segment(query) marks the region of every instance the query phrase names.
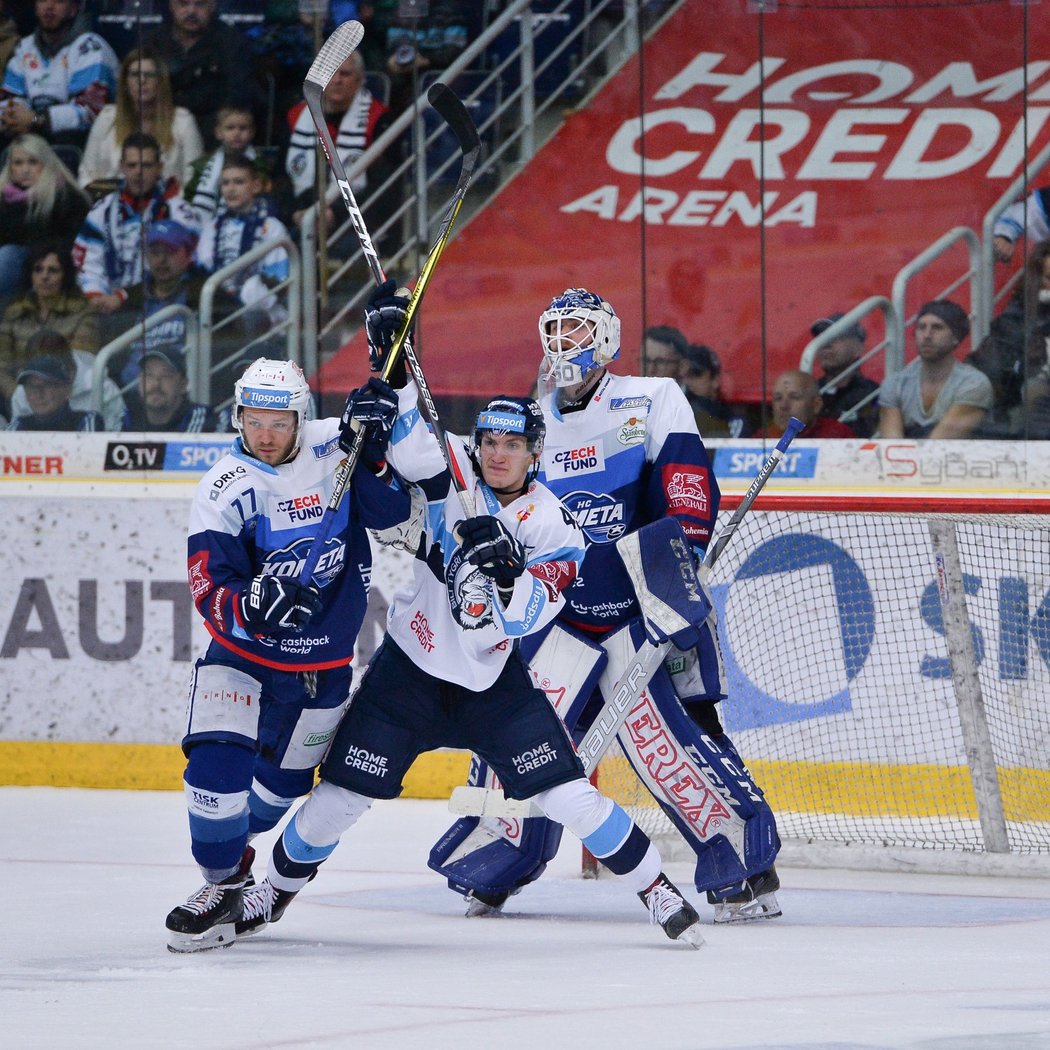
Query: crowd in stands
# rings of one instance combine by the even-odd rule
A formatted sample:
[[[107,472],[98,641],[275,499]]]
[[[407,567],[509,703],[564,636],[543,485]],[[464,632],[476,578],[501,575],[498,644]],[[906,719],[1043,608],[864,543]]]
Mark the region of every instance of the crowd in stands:
[[[348,167],[411,100],[421,74],[448,66],[480,30],[477,5],[463,0],[430,0],[426,17],[403,17],[398,0],[334,0],[319,6],[292,0],[259,0],[260,18],[223,21],[225,0],[163,0],[163,17],[122,36],[100,13],[127,7],[105,0],[0,0],[0,422],[12,429],[155,429],[172,421],[191,431],[224,426],[226,416],[189,400],[187,314],[167,307],[198,309],[205,280],[265,242],[274,248],[221,284],[213,301],[214,340],[208,401],[224,402],[245,362],[263,353],[284,356],[276,330],[289,315],[275,291],[289,276],[289,257],[278,241],[295,233],[317,198],[316,134],[300,88],[320,41],[341,21],[357,17],[367,29],[361,46],[333,76],[322,98],[331,134]],[[914,361],[880,382],[866,374],[866,334],[861,324],[848,325],[818,349],[813,375],[793,369],[771,378],[771,404],[759,407],[726,403],[719,354],[667,324],[647,329],[642,352],[644,374],[672,376],[682,385],[705,438],[778,437],[792,414],[807,423],[802,437],[1050,437],[1050,194],[1050,187],[1009,208],[995,228],[994,254],[1003,263],[1014,257],[1016,244],[1035,245],[1013,294],[978,347],[962,360],[970,325],[964,308],[945,299],[926,304],[914,320]],[[93,391],[96,353],[139,325],[140,337],[105,356],[102,405]],[[814,339],[844,317],[831,312],[810,326]]]

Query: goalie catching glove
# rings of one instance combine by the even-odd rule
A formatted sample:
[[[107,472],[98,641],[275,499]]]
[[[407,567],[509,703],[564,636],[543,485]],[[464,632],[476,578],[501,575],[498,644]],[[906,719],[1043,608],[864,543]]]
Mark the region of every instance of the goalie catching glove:
[[[485,575],[494,580],[498,588],[509,589],[525,570],[526,552],[524,546],[511,535],[501,520],[493,516],[484,515],[466,519],[458,524],[456,531],[461,541],[464,557]]]
[[[281,629],[301,632],[321,607],[321,597],[317,589],[294,580],[267,574],[263,574],[252,579],[250,585],[240,596],[240,612],[243,622],[253,633],[262,634]]]
[[[354,424],[365,432],[361,459],[372,468],[384,463],[392,429],[397,419],[399,409],[397,394],[389,384],[376,377],[371,377],[366,385],[351,392],[347,399],[340,423],[339,440],[340,448],[345,452],[350,452],[354,438]]]
[[[385,366],[387,357],[391,351],[397,334],[403,325],[410,299],[410,294],[407,288],[397,288],[395,280],[388,278],[375,288],[368,298],[365,308],[365,321],[370,367],[373,372],[381,372]],[[399,361],[391,372],[390,378],[396,386],[403,386],[407,379],[405,374],[403,361]]]

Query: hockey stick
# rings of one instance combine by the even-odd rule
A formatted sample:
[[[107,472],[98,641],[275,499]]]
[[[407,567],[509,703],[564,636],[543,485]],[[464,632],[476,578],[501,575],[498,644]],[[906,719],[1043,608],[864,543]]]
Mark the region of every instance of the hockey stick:
[[[336,180],[376,286],[387,279],[325,120],[321,100],[324,89],[341,66],[359,46],[364,30],[360,23],[351,20],[339,26],[320,50],[304,81],[304,96],[328,162]],[[438,81],[429,88],[427,97],[430,104],[455,134],[462,153],[461,171],[450,204],[442,221],[441,232],[421,272],[417,286],[426,283],[443,250],[452,226],[461,206],[480,152],[480,136],[466,107],[450,88]],[[474,512],[464,489],[456,481],[456,473],[446,451],[445,435],[434,400],[409,337],[405,335],[403,346],[405,357],[418,387],[425,417],[436,435],[455,485],[468,515]]]
[[[645,641],[610,691],[610,695],[576,749],[588,776],[607,751],[631,710],[636,706],[653,675],[666,657],[671,647],[670,641],[656,645]],[[706,582],[715,563],[769,478],[781,461],[794,437],[803,429],[804,423],[792,417],[778,443],[764,462],[729,521],[721,529],[717,540],[711,543],[697,574],[700,581]],[[530,817],[545,815],[529,800],[506,799],[502,791],[482,787],[460,786],[454,789],[449,801],[449,810],[459,816]]]
[[[443,84],[435,83],[428,93],[428,100],[456,134],[463,150],[463,159],[459,178],[435,243],[430,251],[411,295],[404,320],[387,355],[380,377],[387,381],[403,349],[419,387],[426,412],[448,462],[444,438],[433,400],[409,341],[409,334],[421,301],[447,242],[466,193],[480,149],[480,139],[468,112],[456,95]],[[339,26],[322,47],[304,80],[304,97],[372,274],[377,284],[385,280],[385,275],[325,120],[321,99],[322,93],[338,69],[356,49],[363,36],[363,28],[358,22],[348,21]],[[360,457],[365,437],[364,427],[354,426],[351,447],[335,476],[333,490],[317,535],[304,561],[300,578],[309,582],[334,529],[337,512]],[[456,488],[468,514],[474,513],[464,488]]]

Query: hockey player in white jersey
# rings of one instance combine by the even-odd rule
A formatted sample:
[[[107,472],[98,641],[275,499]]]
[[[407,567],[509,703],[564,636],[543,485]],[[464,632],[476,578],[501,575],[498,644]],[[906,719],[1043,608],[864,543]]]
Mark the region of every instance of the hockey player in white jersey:
[[[350,694],[352,652],[364,615],[372,564],[367,528],[389,528],[407,518],[411,500],[383,463],[384,435],[371,433],[311,580],[300,579],[301,567],[319,533],[352,417],[352,404],[343,419],[307,420],[311,392],[297,364],[259,359],[249,366],[235,386],[234,421],[239,434],[228,453],[200,481],[192,507],[188,543],[188,574],[192,596],[212,641],[192,673],[183,748],[188,760],[184,780],[193,855],[206,879],[204,886],[166,917],[170,950],[189,953],[231,943],[254,853],[248,839],[275,826],[296,798],[306,795]]]
[[[668,936],[697,948],[701,943],[697,913],[662,873],[659,852],[622,809],[589,784],[561,719],[531,679],[516,642],[550,623],[564,606],[563,591],[574,579],[583,554],[583,537],[569,514],[548,489],[535,480],[544,438],[543,418],[535,401],[504,396],[491,401],[477,417],[470,453],[455,436],[448,439],[466,482],[467,513],[435,438],[419,416],[416,386],[411,382],[401,391],[388,457],[396,472],[419,486],[427,502],[413,579],[391,602],[385,639],[375,654],[321,768],[321,783],[297,812],[274,849],[267,879],[245,892],[245,914],[237,935],[251,934],[279,917],[373,800],[398,797],[406,771],[420,753],[442,747],[473,749],[496,769],[509,796],[531,799],[572,832],[639,897]],[[363,405],[371,399],[381,413],[392,388],[374,378],[359,394],[358,418],[369,418]]]
[[[574,287],[555,297],[540,318],[542,404],[548,425],[541,477],[570,510],[584,532],[588,548],[580,574],[565,594],[565,606],[547,635],[534,636],[521,645],[537,680],[561,699],[559,710],[579,740],[601,707],[601,691],[588,679],[571,688],[548,656],[553,651],[598,649],[595,658],[613,665],[623,638],[641,618],[634,581],[616,551],[616,540],[662,518],[676,517],[700,561],[710,539],[719,504],[719,489],[688,403],[674,380],[615,375],[606,368],[619,354],[620,322],[611,305],[592,292]],[[779,916],[778,881],[773,864],[779,845],[773,813],[720,723],[716,702],[725,697],[714,611],[699,628],[699,643],[672,652],[647,685],[645,727],[627,722],[618,739],[638,776],[697,854],[694,883],[715,907],[715,922],[734,922]],[[561,830],[543,818],[530,818],[512,829],[494,818],[460,818],[433,848],[429,865],[447,877],[451,888],[468,896],[468,915],[496,914],[512,894],[540,876],[557,849]],[[470,783],[491,786],[493,773],[475,760]],[[664,761],[653,760],[655,744],[667,749]]]

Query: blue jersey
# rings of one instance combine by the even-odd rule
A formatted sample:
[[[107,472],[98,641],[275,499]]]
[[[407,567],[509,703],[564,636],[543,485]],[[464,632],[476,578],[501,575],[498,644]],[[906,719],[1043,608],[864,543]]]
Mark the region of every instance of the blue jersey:
[[[349,663],[364,615],[371,574],[371,552],[366,528],[389,528],[408,517],[410,503],[407,493],[376,478],[366,467],[357,470],[338,513],[336,527],[319,560],[314,580],[322,596],[322,608],[303,633],[281,630],[263,636],[250,633],[240,618],[239,598],[254,576],[268,573],[298,577],[319,526],[333,488],[334,474],[343,456],[338,444],[338,420],[330,419],[305,423],[299,453],[292,461],[273,468],[246,453],[240,438],[199,483],[191,512],[188,546],[188,576],[193,599],[209,633],[220,645],[256,663],[283,670],[324,670]]]
[[[547,427],[540,479],[564,502],[585,534],[587,552],[578,579],[564,592],[568,605],[561,618],[586,630],[603,632],[639,614],[634,589],[614,546],[616,539],[664,516],[675,515],[698,551],[706,550],[718,510],[719,490],[691,410],[681,389],[670,379],[617,376],[607,372],[584,409],[562,415],[550,395],[541,400]]]

